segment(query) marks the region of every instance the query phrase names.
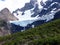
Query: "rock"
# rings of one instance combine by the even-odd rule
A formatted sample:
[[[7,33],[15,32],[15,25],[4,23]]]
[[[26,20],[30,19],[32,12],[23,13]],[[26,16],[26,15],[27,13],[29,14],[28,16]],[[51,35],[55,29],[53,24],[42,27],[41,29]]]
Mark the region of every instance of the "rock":
[[[17,19],[7,8],[3,8],[5,9],[1,10],[0,14],[0,18],[6,20],[6,21],[10,21],[17,20]]]
[[[6,8],[4,8],[4,9],[0,11],[0,36],[4,36],[12,34],[11,33],[11,27],[10,29],[11,25],[9,22],[10,21],[17,20],[17,18]]]

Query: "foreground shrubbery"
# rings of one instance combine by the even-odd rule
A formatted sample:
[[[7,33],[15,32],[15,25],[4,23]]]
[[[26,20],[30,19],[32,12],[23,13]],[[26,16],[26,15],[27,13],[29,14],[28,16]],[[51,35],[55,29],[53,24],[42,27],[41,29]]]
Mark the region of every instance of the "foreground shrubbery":
[[[0,43],[2,43],[1,45],[60,45],[60,19],[50,22],[46,24],[43,24],[44,25],[39,26],[32,29],[27,30],[23,32],[19,32],[11,35],[13,35],[5,36],[5,37],[0,37]],[[3,42],[3,43],[2,43]]]

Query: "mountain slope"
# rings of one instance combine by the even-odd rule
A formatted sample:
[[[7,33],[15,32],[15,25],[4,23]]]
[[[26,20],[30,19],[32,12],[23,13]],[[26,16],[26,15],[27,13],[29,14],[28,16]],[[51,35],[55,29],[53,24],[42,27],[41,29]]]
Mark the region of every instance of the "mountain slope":
[[[32,29],[27,30],[23,32],[19,32],[5,37],[0,37],[0,44],[3,45],[60,45],[60,19],[57,19],[57,20],[50,22],[46,24],[41,25]]]
[[[0,19],[0,37],[3,36],[10,35],[11,33],[11,32],[8,26],[9,26],[5,20]]]
[[[4,9],[0,11],[0,36],[3,36],[11,34],[11,28],[10,30],[11,24],[8,22],[10,21],[17,20],[17,18],[13,15],[11,13],[7,8],[4,8]]]
[[[25,30],[31,28],[32,28],[32,26],[36,27],[37,26],[50,21],[53,20],[58,19],[56,18],[60,18],[59,14],[60,16],[60,14],[57,13],[60,13],[60,4],[59,0],[30,0],[30,2],[26,2],[24,6],[21,8],[17,8],[19,9],[14,10],[12,14],[14,14],[15,17],[19,19],[16,21],[11,21],[10,23],[14,24],[15,25],[19,25],[19,26],[13,26],[14,27],[12,31],[15,32],[22,31],[20,30]],[[18,30],[17,30],[19,27],[20,26],[23,27],[24,28],[22,28]],[[44,1],[45,1],[45,2],[44,3]],[[18,28],[15,28],[16,27]]]

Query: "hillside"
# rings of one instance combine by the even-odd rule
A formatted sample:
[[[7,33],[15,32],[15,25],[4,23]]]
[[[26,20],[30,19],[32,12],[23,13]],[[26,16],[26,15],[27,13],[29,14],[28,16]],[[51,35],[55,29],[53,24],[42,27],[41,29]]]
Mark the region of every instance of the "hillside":
[[[23,32],[19,32],[8,36],[2,37],[0,37],[0,45],[60,45],[60,19],[57,19],[57,20],[49,22],[50,23],[43,24],[39,26],[32,29],[27,30]]]

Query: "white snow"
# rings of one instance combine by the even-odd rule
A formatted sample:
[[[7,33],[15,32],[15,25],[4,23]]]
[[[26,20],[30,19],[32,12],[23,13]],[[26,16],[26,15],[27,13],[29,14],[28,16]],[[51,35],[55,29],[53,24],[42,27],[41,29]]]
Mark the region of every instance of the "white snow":
[[[35,17],[31,17],[31,16],[34,12],[31,13],[31,10],[35,9],[33,8],[29,10],[26,10],[24,13],[26,14],[22,15],[22,12],[18,12],[20,11],[16,12],[20,15],[16,15],[16,13],[14,13],[14,16],[20,20],[15,21],[14,19],[14,21],[10,21],[10,23],[15,23],[13,24],[19,25],[24,27],[28,25],[29,24],[33,23],[34,21],[41,20],[46,20],[46,22],[54,18],[54,14],[57,12],[53,11],[57,8],[54,8],[51,12],[51,14],[42,15],[42,17],[37,17],[40,15],[38,15]],[[4,8],[8,8],[11,12],[11,13],[17,9],[20,8],[24,7],[25,3],[30,2],[30,0],[6,0],[4,1],[0,0],[0,10],[2,10]],[[47,0],[36,0],[38,1],[34,4],[36,4],[40,5],[38,7],[41,12],[42,8],[43,10],[43,6],[41,6],[40,2],[43,1],[44,5]],[[57,2],[53,3],[49,6],[49,7],[56,3]],[[47,8],[44,8],[45,10],[47,10]],[[53,0],[51,0],[51,1],[52,1]],[[34,5],[34,6],[35,6],[36,5]]]

